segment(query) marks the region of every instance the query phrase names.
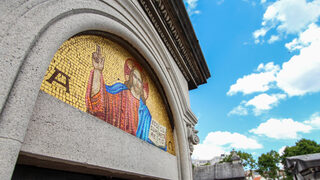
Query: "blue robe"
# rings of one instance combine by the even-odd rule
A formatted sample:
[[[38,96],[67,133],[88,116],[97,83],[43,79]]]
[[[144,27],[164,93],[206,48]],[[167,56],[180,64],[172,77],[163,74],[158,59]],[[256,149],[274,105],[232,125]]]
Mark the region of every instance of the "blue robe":
[[[136,136],[145,141],[152,143],[148,138],[149,134],[151,120],[152,118],[150,113],[147,107],[144,103],[140,97],[139,109],[138,112],[138,116],[139,120],[137,129],[136,134]],[[111,94],[116,94],[124,90],[128,90],[128,87],[126,86],[122,83],[116,83],[112,85],[111,86],[105,85],[106,89],[107,92]]]

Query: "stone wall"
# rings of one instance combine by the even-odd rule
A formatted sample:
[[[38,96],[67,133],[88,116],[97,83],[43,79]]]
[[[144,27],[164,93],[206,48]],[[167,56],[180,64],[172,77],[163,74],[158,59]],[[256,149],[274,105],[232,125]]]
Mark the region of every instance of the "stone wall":
[[[192,172],[188,137],[192,135],[188,131],[186,122],[197,122],[196,118],[190,110],[188,92],[188,84],[145,12],[137,1],[85,0],[5,0],[0,2],[0,120],[0,179],[10,179],[19,155],[48,162],[57,162],[75,167],[72,171],[81,167],[96,169],[100,172],[110,172],[128,174],[137,177],[145,177],[165,179],[192,179]],[[47,95],[39,92],[42,80],[53,56],[65,41],[77,34],[88,31],[105,32],[121,39],[134,48],[138,54],[144,57],[162,86],[172,112],[174,128],[174,137],[176,156],[171,155],[115,128],[106,123],[101,122],[95,118]],[[114,138],[107,138],[107,132],[111,133]],[[49,113],[48,108],[55,111]],[[167,166],[162,165],[163,161]]]
[[[193,179],[196,180],[221,180],[223,179],[244,180],[245,178],[244,170],[242,165],[237,163],[238,164],[228,163],[217,163],[213,165],[194,167],[193,172]]]

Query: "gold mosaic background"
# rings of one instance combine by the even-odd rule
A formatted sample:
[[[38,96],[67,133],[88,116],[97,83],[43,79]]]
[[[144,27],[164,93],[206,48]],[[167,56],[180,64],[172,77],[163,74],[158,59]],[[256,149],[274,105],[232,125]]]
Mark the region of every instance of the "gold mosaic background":
[[[63,44],[56,53],[49,66],[40,89],[45,92],[79,109],[86,112],[85,96],[87,88],[90,72],[93,68],[92,63],[92,53],[96,51],[96,44],[100,45],[102,52],[102,54],[105,58],[105,63],[103,73],[106,85],[111,85],[117,82],[124,83],[124,66],[125,60],[132,57],[126,50],[116,43],[100,36],[92,35],[80,35],[72,38],[63,43]],[[170,124],[166,109],[161,97],[156,88],[155,85],[145,71],[145,73],[149,86],[149,95],[146,101],[146,104],[151,114],[152,118],[156,120],[167,129],[166,139],[167,147],[167,152],[175,155],[174,141],[172,128]],[[54,81],[50,84],[48,81],[55,71],[55,68],[66,74],[69,78],[69,93],[66,92],[66,87]],[[64,84],[66,83],[66,77],[60,73],[56,78],[56,79]]]

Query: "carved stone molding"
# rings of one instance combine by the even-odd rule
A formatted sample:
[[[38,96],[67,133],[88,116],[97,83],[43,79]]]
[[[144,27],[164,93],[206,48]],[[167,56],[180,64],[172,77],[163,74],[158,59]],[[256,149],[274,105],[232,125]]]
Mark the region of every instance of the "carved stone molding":
[[[210,73],[203,55],[191,23],[182,0],[139,0],[139,2],[153,24],[158,33],[186,79],[188,81],[189,89],[195,89],[199,85],[206,83],[206,80],[210,77]]]
[[[188,138],[189,143],[190,155],[192,155],[194,148],[193,146],[199,144],[200,141],[198,135],[197,137],[198,130],[196,130],[193,128],[195,127],[190,124],[187,124],[187,128]]]

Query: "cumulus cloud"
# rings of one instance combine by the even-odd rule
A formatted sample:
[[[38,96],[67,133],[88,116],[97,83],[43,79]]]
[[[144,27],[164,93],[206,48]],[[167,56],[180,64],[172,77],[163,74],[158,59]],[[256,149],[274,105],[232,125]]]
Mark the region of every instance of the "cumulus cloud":
[[[279,0],[269,6],[266,11],[263,18],[267,25],[270,21],[270,23],[280,23],[277,27],[278,30],[286,32],[288,34],[301,32],[307,25],[311,23],[316,22],[320,14],[319,8],[320,8],[320,0],[314,0],[309,2],[305,0]]]
[[[257,44],[261,42],[260,39],[260,37],[264,37],[266,34],[268,30],[269,29],[264,28],[260,28],[262,29],[259,29],[255,31],[254,31],[253,35],[255,39],[255,43]]]
[[[280,38],[280,37],[276,35],[272,35],[268,41],[269,44],[271,44],[279,40]]]
[[[309,125],[304,124],[293,120],[289,118],[290,119],[275,119],[271,118],[265,122],[260,124],[257,128],[251,129],[250,132],[258,135],[262,135],[266,136],[270,138],[279,139],[295,139],[299,138],[298,133],[300,132],[305,133],[309,133],[312,129],[313,128]]]
[[[259,116],[260,115],[264,112],[273,108],[274,107],[276,107],[281,99],[284,99],[288,96],[285,94],[279,94],[281,93],[269,95],[265,93],[262,94],[258,95],[248,101],[243,101],[236,107],[231,110],[228,114],[228,116],[232,115],[236,115],[245,116],[249,114],[249,110],[253,109],[252,110],[255,116]]]
[[[294,56],[287,62],[283,63],[282,68],[277,75],[277,86],[291,96],[302,95],[309,93],[320,92],[320,79],[319,81],[320,73],[320,50],[320,27],[312,23],[306,31],[300,34],[299,38],[294,40],[286,45],[289,50],[300,49],[300,54]]]
[[[254,111],[255,115],[259,115],[264,111],[269,110],[278,105],[279,101],[280,100],[286,98],[286,95],[284,94],[275,94],[269,95],[265,93],[258,95],[253,98],[254,99],[249,100],[246,104],[246,106],[254,106]]]
[[[270,29],[276,28],[280,34],[270,36],[269,44],[279,40],[281,34],[295,34],[299,35],[290,42],[284,45],[290,51],[299,51],[287,61],[283,63],[281,67],[271,62],[264,64],[260,64],[255,71],[238,79],[235,84],[231,85],[227,95],[231,96],[240,93],[246,95],[258,92],[264,92],[264,94],[257,96],[250,100],[245,104],[241,104],[232,110],[229,114],[248,115],[248,107],[252,105],[255,115],[259,115],[264,110],[268,110],[277,105],[280,99],[284,99],[284,95],[278,98],[266,92],[271,89],[275,89],[282,90],[289,98],[293,96],[300,96],[320,92],[320,50],[320,27],[315,23],[320,15],[320,0],[278,0],[269,5],[264,15],[264,19],[262,23],[262,27],[253,33],[256,42],[262,41]]]
[[[233,95],[239,92],[246,94],[250,94],[256,92],[265,92],[272,88],[277,88],[282,90],[290,96],[301,96],[310,93],[315,93],[320,91],[320,70],[320,27],[315,24],[310,24],[306,30],[299,34],[298,38],[293,39],[293,40],[285,45],[290,51],[299,50],[298,54],[291,57],[289,61],[283,63],[280,70],[279,65],[275,65],[271,62],[266,64],[260,64],[256,71],[261,73],[253,73],[242,77],[237,80],[236,84],[232,84],[226,95]]]
[[[315,113],[311,116],[309,120],[304,121],[304,123],[313,127],[314,128],[315,128],[319,129],[320,127],[320,113],[318,112],[316,113]]]
[[[220,156],[222,154],[227,154],[225,153],[229,151],[224,148],[216,145],[201,144],[197,144],[199,145],[194,146],[194,150],[192,155],[192,159],[207,160],[209,160],[216,156]]]
[[[233,115],[237,115],[244,116],[248,115],[248,111],[246,107],[244,107],[246,103],[246,101],[243,101],[240,103],[241,104],[231,110],[228,114],[228,116]]]
[[[193,159],[198,159],[207,160],[212,158],[215,156],[219,156],[224,153],[229,152],[232,148],[239,149],[259,149],[264,147],[260,144],[254,139],[238,133],[234,133],[217,131],[215,132],[210,132],[206,137],[202,144],[196,145],[192,156]]]
[[[270,62],[266,64],[261,63],[261,65],[260,63],[257,69],[257,71],[266,72],[274,72],[274,73],[278,71],[279,71],[280,67],[278,65],[274,65],[274,63],[272,62]]]
[[[243,77],[238,79],[235,84],[232,85],[227,93],[227,95],[234,95],[239,92],[241,92],[244,94],[250,94],[256,92],[264,92],[270,89],[270,83],[274,81],[275,79],[275,77],[273,73],[267,72],[269,73],[254,73]]]
[[[198,14],[201,12],[198,10],[196,10],[198,2],[198,0],[185,0],[187,11],[188,12],[190,16],[194,14]]]
[[[235,84],[232,85],[227,93],[227,95],[234,95],[239,92],[243,93],[244,94],[250,94],[256,92],[264,92],[268,90],[272,87],[272,84],[270,84],[276,80],[276,75],[280,69],[280,67],[272,62],[265,64],[261,63],[258,67],[257,69],[258,73],[254,73],[244,76],[243,77],[238,79]]]
[[[299,37],[294,39],[290,42],[284,45],[290,51],[299,50],[306,47],[310,46],[312,42],[320,42],[320,29],[317,25],[313,23],[308,26],[307,30],[299,34]]]
[[[320,15],[320,0],[278,0],[268,6],[263,16],[262,27],[258,30],[253,33],[254,39],[255,37],[255,42],[260,42],[259,37],[263,38],[267,33],[271,29],[275,29],[280,34],[295,34],[299,33],[304,30],[309,24],[317,22]],[[257,37],[257,32],[260,32],[261,30],[266,30],[259,34]],[[262,0],[261,3],[266,3]]]

